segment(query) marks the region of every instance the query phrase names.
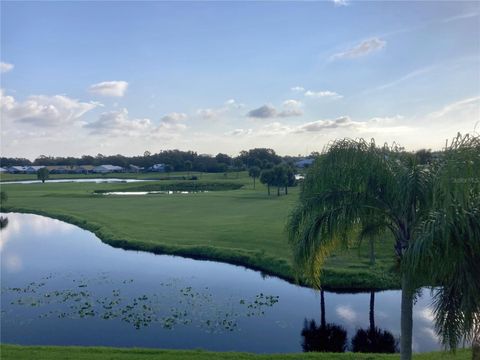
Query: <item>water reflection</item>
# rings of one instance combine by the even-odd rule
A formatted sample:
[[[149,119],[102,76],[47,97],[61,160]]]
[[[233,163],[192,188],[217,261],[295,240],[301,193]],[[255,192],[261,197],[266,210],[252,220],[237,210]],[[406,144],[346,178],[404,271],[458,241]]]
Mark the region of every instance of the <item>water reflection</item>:
[[[391,332],[377,328],[375,325],[375,316],[374,312],[375,302],[375,292],[371,291],[370,296],[369,325],[368,329],[358,329],[355,335],[352,339],[352,352],[379,353],[393,353],[398,351],[398,344],[395,338]]]
[[[324,291],[322,289],[320,293],[321,295],[320,305],[321,321],[318,327],[314,319],[307,321],[307,319],[304,320],[304,326],[300,335],[303,337],[302,348],[304,352],[343,352],[346,350],[347,342],[347,332],[342,326],[332,323],[326,323]]]
[[[6,228],[8,224],[8,218],[6,217],[0,216],[0,230]]]

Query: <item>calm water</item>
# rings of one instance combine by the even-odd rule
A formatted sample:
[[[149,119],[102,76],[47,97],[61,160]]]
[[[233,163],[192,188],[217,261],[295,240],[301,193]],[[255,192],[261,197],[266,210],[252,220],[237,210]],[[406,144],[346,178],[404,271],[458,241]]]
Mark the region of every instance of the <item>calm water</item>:
[[[141,179],[136,179],[106,178],[79,178],[75,179],[52,179],[46,180],[46,183],[69,183],[73,182],[98,183],[127,183],[140,182],[151,181],[153,180]],[[1,182],[2,185],[9,184],[28,184],[41,183],[41,180],[22,180],[18,181],[7,181]]]
[[[174,191],[168,190],[170,191],[127,191],[109,192],[99,193],[99,195],[121,195],[125,196],[146,195],[150,195],[161,194],[165,195],[184,194],[200,193],[209,192],[207,191]]]
[[[320,322],[320,296],[318,292],[293,285],[274,277],[263,277],[260,273],[236,266],[220,263],[116,249],[104,244],[91,233],[59,221],[35,215],[8,213],[9,224],[1,233],[1,342],[23,344],[127,346],[169,348],[196,348],[258,352],[302,352],[302,330],[305,319]],[[347,331],[349,344],[358,329],[369,327],[370,293],[354,294],[338,294],[326,292],[325,297],[325,317],[327,323],[340,325]],[[414,307],[414,351],[427,351],[439,348],[432,324],[432,314],[428,307],[430,299],[429,291],[424,291]],[[398,290],[375,293],[375,320],[378,327],[389,331],[398,339],[400,298]]]

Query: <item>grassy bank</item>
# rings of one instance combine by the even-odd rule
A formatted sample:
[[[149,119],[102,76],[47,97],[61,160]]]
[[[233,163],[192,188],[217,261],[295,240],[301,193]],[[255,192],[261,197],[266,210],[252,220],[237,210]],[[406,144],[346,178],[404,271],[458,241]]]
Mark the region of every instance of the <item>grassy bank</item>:
[[[2,185],[2,189],[8,193],[9,200],[3,206],[3,211],[29,212],[57,218],[91,231],[108,244],[118,247],[222,261],[246,266],[293,281],[294,277],[284,226],[288,215],[298,196],[298,188],[291,189],[289,196],[267,196],[266,189],[257,182],[257,189],[253,191],[251,179],[244,173],[237,178],[236,174],[229,174],[230,178],[226,178],[221,174],[205,174],[199,182],[204,184],[210,182],[227,186],[243,185],[242,189],[226,191],[213,191],[206,193],[138,196],[109,196],[94,194],[94,191],[136,190],[145,184],[134,183],[124,184],[60,183]],[[377,264],[372,267],[369,263],[367,243],[338,252],[330,258],[325,269],[324,284],[327,288],[348,289],[378,288],[383,289],[398,287],[398,280],[393,274],[393,245],[389,240],[378,245]],[[149,183],[148,187],[165,186],[178,183],[172,179]]]
[[[109,359],[128,360],[132,359],[139,360],[147,359],[178,360],[192,359],[201,360],[229,359],[234,360],[262,360],[299,359],[324,360],[328,359],[337,360],[392,360],[400,358],[398,354],[375,354],[343,353],[339,354],[331,353],[270,354],[261,355],[248,353],[226,352],[212,352],[197,350],[190,351],[176,350],[134,349],[104,348],[106,347],[66,347],[1,345],[1,358],[7,360],[13,359],[18,360],[28,359],[45,360],[75,359],[76,360],[105,360]],[[412,357],[416,360],[464,360],[471,359],[471,350],[460,350],[455,354],[443,352],[437,352],[416,354]]]

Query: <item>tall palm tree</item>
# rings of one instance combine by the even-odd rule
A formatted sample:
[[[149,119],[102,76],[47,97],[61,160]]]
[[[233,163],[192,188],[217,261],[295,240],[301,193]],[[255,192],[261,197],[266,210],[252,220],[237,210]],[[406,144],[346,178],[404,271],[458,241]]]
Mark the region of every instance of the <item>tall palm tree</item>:
[[[333,142],[324,154],[319,157],[307,173],[297,207],[292,211],[287,226],[295,264],[300,274],[315,287],[321,287],[320,276],[325,259],[336,246],[347,243],[351,237],[363,232],[372,233],[391,232],[394,238],[394,250],[401,274],[401,331],[400,348],[402,360],[412,359],[412,311],[415,288],[419,286],[413,271],[423,266],[429,269],[422,281],[428,280],[435,284],[450,285],[452,289],[460,288],[468,293],[468,298],[458,311],[474,313],[478,308],[479,298],[473,299],[478,280],[473,279],[478,273],[472,272],[473,266],[479,263],[478,234],[474,229],[478,224],[478,203],[480,183],[473,181],[462,189],[450,190],[453,181],[448,175],[462,176],[471,179],[480,179],[479,136],[459,136],[432,164],[418,164],[416,157],[397,146],[377,146],[374,141],[344,139]],[[438,254],[449,255],[448,251],[455,241],[461,242],[461,233],[456,230],[473,231],[463,248],[470,246],[473,251],[467,267],[454,264],[456,259],[463,259],[468,256],[457,251],[449,258],[448,265],[464,275],[463,279],[453,279],[441,276],[447,275],[448,270],[435,271],[441,263],[429,257],[429,250],[435,248]],[[444,236],[444,248],[432,240],[436,235],[432,229],[428,235],[429,224],[436,215],[440,224],[435,229],[442,232],[448,224],[452,227],[450,236]],[[442,208],[448,205],[455,206],[447,211],[449,222],[442,217]],[[442,328],[440,319],[442,312],[437,310],[437,324]],[[455,334],[471,325],[467,320]],[[409,269],[404,263],[408,253]],[[452,347],[457,344],[444,337]],[[463,301],[466,295],[462,293],[457,295]],[[446,285],[440,293],[449,289]],[[436,304],[447,304],[440,300]],[[447,332],[439,331],[443,337]]]
[[[406,270],[412,274],[423,274],[423,280],[440,286],[434,290],[434,311],[436,319],[436,328],[442,339],[444,345],[454,348],[464,339],[473,340],[473,359],[480,359],[480,340],[479,336],[480,314],[480,137],[458,137],[444,151],[442,161],[432,164],[434,176],[432,183],[432,205],[427,215],[418,228],[416,240],[408,250],[405,259]]]

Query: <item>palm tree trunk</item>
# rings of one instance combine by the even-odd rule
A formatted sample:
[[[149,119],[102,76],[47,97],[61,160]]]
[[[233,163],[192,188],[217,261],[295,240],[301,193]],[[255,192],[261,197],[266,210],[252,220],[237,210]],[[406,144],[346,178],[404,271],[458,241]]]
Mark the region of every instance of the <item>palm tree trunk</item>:
[[[370,296],[370,308],[369,315],[370,325],[370,329],[373,330],[375,329],[374,308],[375,300],[375,292],[373,291],[371,291]]]
[[[324,290],[321,290],[321,302],[320,306],[321,314],[321,327],[324,328],[326,327],[325,307]]]
[[[268,192],[268,196],[270,196],[270,185],[267,185]]]
[[[480,360],[480,324],[476,324],[476,326],[474,329],[474,334],[472,344],[472,360]]]
[[[253,177],[253,188],[255,191],[255,177]]]
[[[374,242],[374,238],[370,239],[370,263],[371,265],[375,265],[375,255]]]
[[[412,360],[412,332],[413,322],[412,318],[413,306],[413,292],[411,288],[411,282],[409,278],[406,274],[402,274],[402,278],[401,283],[402,287],[401,306],[401,329],[400,348],[400,352],[401,360]]]
[[[277,196],[280,196],[280,187],[277,186]]]

